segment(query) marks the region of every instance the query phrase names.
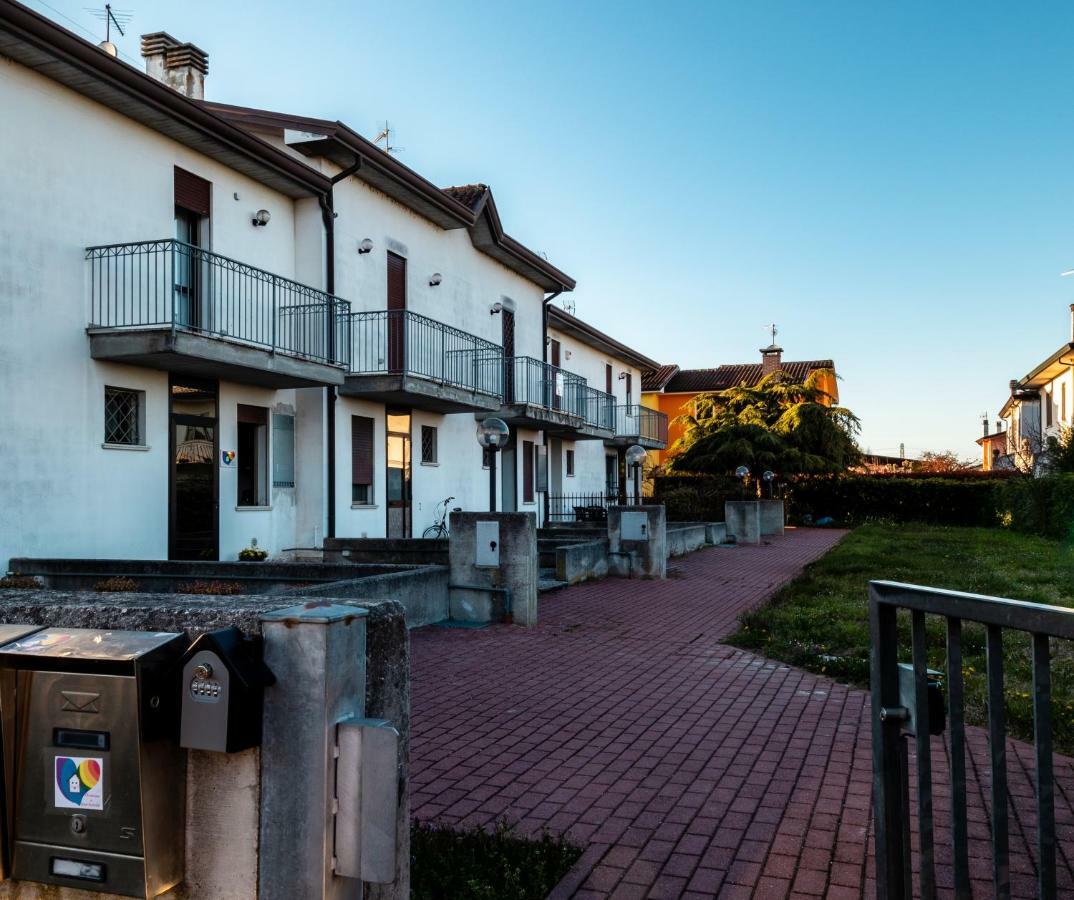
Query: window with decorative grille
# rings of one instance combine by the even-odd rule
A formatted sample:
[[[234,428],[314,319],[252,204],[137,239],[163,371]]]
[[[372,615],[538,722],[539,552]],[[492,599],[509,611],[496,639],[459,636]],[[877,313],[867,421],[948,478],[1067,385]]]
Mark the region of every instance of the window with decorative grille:
[[[109,444],[131,446],[141,446],[145,444],[143,422],[144,392],[106,386],[104,405],[104,443]]]
[[[437,427],[431,426],[423,425],[421,429],[421,460],[423,464],[433,464],[437,463]]]

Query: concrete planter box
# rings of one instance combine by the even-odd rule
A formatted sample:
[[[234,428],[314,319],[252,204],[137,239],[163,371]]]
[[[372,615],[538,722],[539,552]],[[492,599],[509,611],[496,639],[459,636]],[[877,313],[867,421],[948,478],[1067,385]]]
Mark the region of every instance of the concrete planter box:
[[[735,539],[737,544],[760,544],[761,530],[761,514],[759,501],[725,501],[725,521],[727,534]]]

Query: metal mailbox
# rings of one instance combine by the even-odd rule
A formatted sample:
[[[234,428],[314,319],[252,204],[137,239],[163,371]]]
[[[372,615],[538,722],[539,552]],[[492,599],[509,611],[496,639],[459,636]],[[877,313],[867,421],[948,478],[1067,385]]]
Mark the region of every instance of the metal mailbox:
[[[264,689],[276,680],[263,661],[260,638],[246,638],[238,628],[230,627],[201,635],[192,643],[183,659],[181,686],[181,724],[180,743],[183,748],[232,753],[261,745],[261,736]]]
[[[185,815],[185,756],[178,743],[177,663],[188,643],[183,634],[82,629],[48,628],[0,648],[0,679],[14,679],[16,726],[13,752],[4,756],[5,781],[15,783],[12,878],[150,899],[164,893],[183,878]]]
[[[499,521],[484,521],[478,520],[475,527],[475,566],[480,567],[498,567],[500,563],[500,540]]]

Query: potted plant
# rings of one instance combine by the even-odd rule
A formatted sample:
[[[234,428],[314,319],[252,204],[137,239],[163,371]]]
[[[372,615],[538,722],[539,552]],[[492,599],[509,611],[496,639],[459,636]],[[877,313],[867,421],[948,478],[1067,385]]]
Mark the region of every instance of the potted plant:
[[[239,561],[263,562],[268,556],[267,551],[258,547],[256,538],[252,538],[250,546],[240,551],[239,556]]]

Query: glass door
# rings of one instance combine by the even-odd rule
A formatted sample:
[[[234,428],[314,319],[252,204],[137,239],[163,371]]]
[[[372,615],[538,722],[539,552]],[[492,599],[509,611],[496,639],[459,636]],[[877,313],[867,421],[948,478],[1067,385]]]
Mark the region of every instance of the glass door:
[[[387,491],[387,538],[410,538],[412,534],[411,416],[409,411],[387,411],[386,487]]]
[[[214,382],[176,381],[171,383],[170,411],[171,435],[169,534],[169,558],[181,560],[218,560],[217,387]]]
[[[180,207],[175,207],[175,224],[176,240],[180,242],[175,251],[173,262],[175,300],[174,305],[175,324],[196,329],[203,327],[200,305],[199,276],[199,264],[195,248],[200,247],[201,218],[198,214]]]

